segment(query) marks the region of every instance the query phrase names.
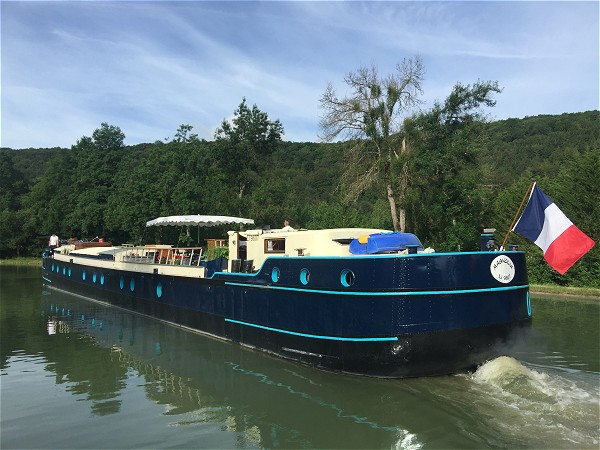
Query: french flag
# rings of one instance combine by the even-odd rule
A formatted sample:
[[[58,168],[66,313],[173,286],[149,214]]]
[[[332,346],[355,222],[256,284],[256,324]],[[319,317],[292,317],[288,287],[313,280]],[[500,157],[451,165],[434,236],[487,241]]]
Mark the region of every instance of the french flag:
[[[561,274],[563,274],[588,251],[594,246],[594,241],[575,226],[556,205],[553,201],[542,192],[535,182],[527,206],[512,230],[532,241],[543,250],[544,257],[548,264]]]

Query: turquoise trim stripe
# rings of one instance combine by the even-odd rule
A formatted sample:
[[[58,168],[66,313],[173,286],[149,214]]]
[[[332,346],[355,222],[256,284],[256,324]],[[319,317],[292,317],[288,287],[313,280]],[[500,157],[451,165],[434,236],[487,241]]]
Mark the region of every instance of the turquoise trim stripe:
[[[224,320],[228,322],[276,332],[298,336],[316,339],[339,341],[364,342],[374,342],[393,341],[397,341],[398,337],[385,337],[363,338],[353,338],[329,336],[317,335],[296,332],[264,326],[256,324],[225,318]]]
[[[371,254],[355,255],[355,254],[340,256],[297,256],[293,255],[279,256],[270,256],[265,260],[301,259],[304,260],[308,260],[312,259],[317,260],[360,260],[369,259],[410,258],[459,256],[470,255],[487,255],[496,256],[504,254],[511,254],[526,253],[523,251],[517,251],[506,250],[497,252],[483,251],[448,252],[417,253],[415,254],[400,254],[396,253],[386,254]]]
[[[529,285],[510,286],[491,288],[467,289],[455,290],[431,291],[335,291],[311,289],[286,287],[280,286],[251,284],[247,283],[227,282],[224,284],[232,286],[279,290],[293,291],[307,293],[314,293],[330,295],[365,296],[414,296],[437,295],[455,295],[466,294],[485,293],[528,289]]]
[[[41,277],[46,281],[50,283],[51,283],[53,282],[49,279],[43,276]]]

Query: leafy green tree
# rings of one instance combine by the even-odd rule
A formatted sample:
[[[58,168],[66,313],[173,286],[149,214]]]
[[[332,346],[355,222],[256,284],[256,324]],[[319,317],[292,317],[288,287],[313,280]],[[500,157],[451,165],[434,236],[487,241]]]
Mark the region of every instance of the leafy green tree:
[[[230,122],[224,119],[215,133],[215,141],[217,153],[217,164],[233,187],[238,201],[238,212],[241,216],[241,200],[253,180],[263,172],[269,165],[272,153],[281,141],[284,130],[279,120],[271,121],[266,113],[262,111],[255,105],[249,108],[244,97],[234,114],[234,119]]]
[[[19,256],[24,244],[23,237],[19,231],[22,227],[16,215],[21,208],[21,198],[28,188],[27,184],[23,176],[19,171],[15,169],[11,156],[7,151],[0,151],[0,257],[4,257],[14,252]]]
[[[175,142],[188,144],[194,142],[198,140],[198,135],[192,132],[193,126],[186,124],[182,124],[178,129],[175,135],[174,140]]]
[[[488,144],[482,155],[483,160],[492,170],[492,183],[507,186],[527,171],[536,176],[547,174],[556,174],[561,167],[570,165],[571,160],[568,154],[574,150],[582,152],[591,146],[600,147],[600,111],[589,111],[581,113],[554,115],[544,115],[492,122],[487,125]]]
[[[21,173],[15,169],[11,156],[8,151],[0,151],[0,208],[10,210],[16,210],[19,206],[19,196],[23,194],[27,188],[25,179]]]
[[[77,200],[77,192],[74,188],[73,181],[76,161],[70,151],[64,151],[50,161],[43,176],[39,177],[33,185],[28,193],[23,196],[23,207],[20,212],[22,232],[28,241],[37,244],[36,253],[46,247],[48,238],[54,231],[62,238],[69,237],[78,231],[68,219]]]
[[[49,161],[60,155],[62,153],[70,150],[67,149],[56,147],[54,148],[32,148],[16,150],[5,150],[10,153],[10,155],[15,169],[22,174],[24,178],[28,183],[32,183],[38,178],[43,175]]]
[[[82,137],[72,149],[73,158],[77,161],[72,186],[77,194],[76,199],[68,218],[74,226],[84,237],[91,238],[104,235],[104,215],[110,193],[113,188],[115,172],[123,155],[125,135],[119,127],[102,123],[100,128],[95,130],[91,137]]]
[[[398,231],[405,231],[404,211],[405,183],[396,183],[397,176],[405,180],[406,165],[402,164],[399,171],[394,171],[394,160],[398,159],[403,147],[395,135],[401,128],[400,118],[419,102],[424,74],[424,68],[420,56],[404,60],[396,66],[396,72],[384,78],[380,77],[376,67],[361,67],[355,72],[348,73],[344,80],[351,90],[350,96],[340,98],[330,83],[319,101],[325,113],[321,116],[322,141],[329,142],[339,138],[348,140],[351,146],[345,159],[348,163],[344,175],[344,180],[347,187],[346,198],[355,200],[366,189],[378,181],[383,176],[394,229]],[[398,218],[397,204],[401,210]],[[400,187],[395,191],[394,186]]]
[[[436,103],[431,110],[417,115],[405,121],[404,132],[410,148],[410,181],[409,208],[412,228],[420,235],[446,250],[469,249],[476,248],[478,235],[485,225],[483,188],[485,184],[479,164],[479,153],[485,145],[484,108],[494,106],[493,94],[501,92],[497,82],[478,82],[470,86],[457,83],[444,103]]]
[[[145,229],[145,222],[160,216],[188,214],[224,214],[221,202],[224,180],[219,170],[215,170],[214,162],[211,158],[213,151],[213,144],[196,139],[191,126],[181,125],[174,140],[167,143],[160,142],[142,145],[126,149],[122,160],[114,176],[114,187],[109,197],[105,214],[106,228],[111,235],[123,242],[139,242],[143,239],[173,242],[171,230],[160,227]]]

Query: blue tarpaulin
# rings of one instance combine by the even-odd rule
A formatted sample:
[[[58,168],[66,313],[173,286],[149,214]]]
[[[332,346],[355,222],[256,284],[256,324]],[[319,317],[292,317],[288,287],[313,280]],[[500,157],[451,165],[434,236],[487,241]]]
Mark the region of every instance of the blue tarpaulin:
[[[411,246],[416,246],[417,250],[423,250],[424,248],[417,236],[411,233],[405,233],[392,232],[388,233],[377,233],[369,235],[366,244],[359,243],[359,239],[354,239],[350,244],[350,252],[353,254],[372,254],[403,251]]]

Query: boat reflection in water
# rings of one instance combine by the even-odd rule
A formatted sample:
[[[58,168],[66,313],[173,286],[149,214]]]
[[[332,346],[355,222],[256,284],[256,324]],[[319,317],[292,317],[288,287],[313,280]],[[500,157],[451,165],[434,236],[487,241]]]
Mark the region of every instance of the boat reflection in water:
[[[383,411],[384,403],[374,409],[364,404],[357,406],[351,396],[341,399],[340,393],[356,393],[386,380],[345,377],[294,364],[223,341],[211,338],[126,311],[52,292],[42,303],[42,314],[46,315],[48,333],[54,335],[68,334],[71,342],[78,343],[63,349],[57,349],[68,362],[57,360],[54,365],[57,381],[75,383],[71,390],[76,394],[86,394],[92,405],[92,413],[99,415],[122,413],[122,393],[128,383],[142,384],[146,397],[158,405],[164,405],[163,415],[173,416],[172,426],[219,423],[222,430],[237,433],[244,441],[243,447],[282,448],[297,447],[338,447],[340,433],[347,433],[348,424],[354,422],[362,425],[358,441],[361,448],[371,447],[378,442],[385,446],[398,440],[413,439],[409,432],[393,424],[391,416],[382,423],[377,422],[388,414]],[[320,435],[318,445],[307,441],[316,429],[329,430]],[[315,408],[326,413],[313,414]],[[53,301],[50,297],[58,297],[60,302]]]

